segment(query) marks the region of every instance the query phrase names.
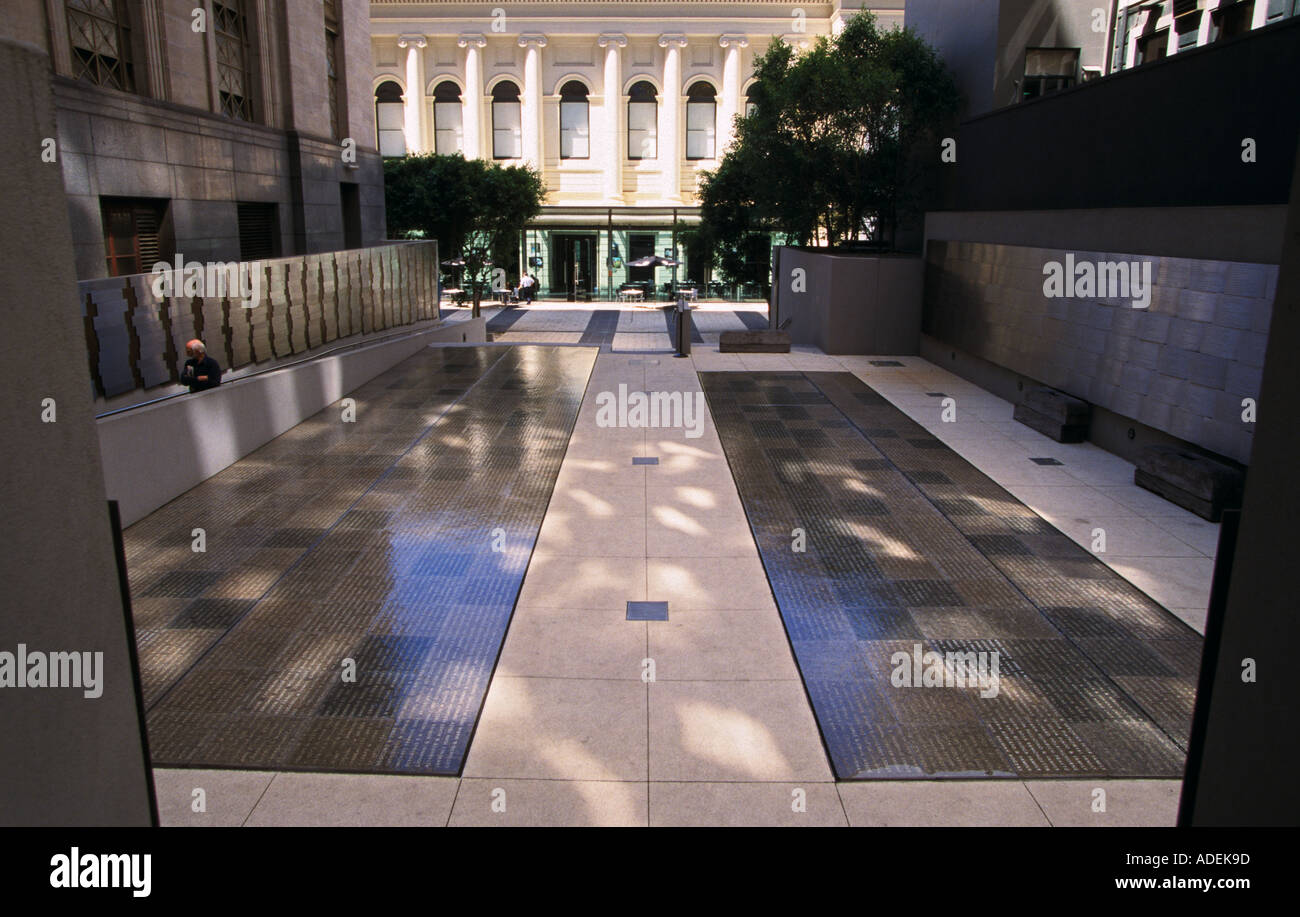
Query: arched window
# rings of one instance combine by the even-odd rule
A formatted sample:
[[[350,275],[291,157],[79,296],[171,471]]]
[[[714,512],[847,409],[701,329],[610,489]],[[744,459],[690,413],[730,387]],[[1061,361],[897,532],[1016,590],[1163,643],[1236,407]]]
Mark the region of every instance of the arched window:
[[[376,107],[377,142],[381,156],[388,157],[401,157],[407,154],[404,131],[404,107],[401,87],[395,82],[390,80],[382,83],[375,91]]]
[[[435,153],[449,155],[463,151],[462,108],[459,88],[452,81],[443,81],[435,87],[433,97],[435,145]]]
[[[565,83],[560,92],[560,159],[589,159],[589,109],[587,88],[579,81],[573,80]]]
[[[657,107],[656,92],[652,84],[647,81],[639,81],[631,87],[628,105],[628,158],[632,160],[657,159]]]
[[[716,108],[716,91],[712,85],[706,82],[697,82],[691,86],[688,92],[687,110],[686,155],[687,160],[698,160],[713,159],[715,154]]]
[[[503,81],[495,86],[492,93],[493,155],[494,159],[518,159],[522,157],[522,140],[520,94],[517,85],[509,81]]]
[[[753,114],[757,107],[756,95],[757,83],[754,83],[746,92],[746,97],[744,111],[744,115],[747,117]]]

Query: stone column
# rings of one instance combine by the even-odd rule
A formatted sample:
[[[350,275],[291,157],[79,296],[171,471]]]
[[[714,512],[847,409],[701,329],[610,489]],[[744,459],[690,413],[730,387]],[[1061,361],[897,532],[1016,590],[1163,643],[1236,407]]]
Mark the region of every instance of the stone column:
[[[658,159],[662,172],[662,188],[661,195],[665,201],[678,201],[680,194],[680,176],[682,155],[679,126],[682,93],[680,49],[686,46],[687,40],[682,34],[666,34],[659,38],[658,45],[666,49],[663,74],[663,98],[659,121]]]
[[[406,86],[404,118],[404,131],[408,155],[424,152],[424,72],[422,51],[427,45],[427,39],[421,35],[401,35],[398,41],[399,48],[404,48],[407,52],[405,67]]]
[[[748,47],[748,38],[742,35],[722,35],[718,41],[725,52],[723,82],[719,110],[719,128],[716,155],[720,160],[734,140],[733,118],[743,112],[743,99],[741,93],[741,49]]]
[[[603,84],[603,104],[602,127],[599,138],[593,137],[595,148],[601,150],[603,175],[603,196],[609,203],[620,203],[622,199],[622,168],[627,149],[622,128],[623,106],[621,67],[621,49],[627,46],[627,38],[624,34],[606,33],[598,37],[598,46],[605,49]]]
[[[483,85],[482,68],[480,50],[486,46],[486,38],[480,33],[464,33],[459,36],[458,46],[466,49],[464,73],[465,85],[462,128],[463,132],[464,154],[467,159],[479,158],[482,154],[482,136],[481,115],[483,107]]]
[[[519,46],[526,48],[521,128],[524,159],[529,165],[539,170],[543,169],[544,162],[542,140],[542,91],[540,49],[546,46],[547,40],[544,35],[531,33],[520,35],[517,41]]]

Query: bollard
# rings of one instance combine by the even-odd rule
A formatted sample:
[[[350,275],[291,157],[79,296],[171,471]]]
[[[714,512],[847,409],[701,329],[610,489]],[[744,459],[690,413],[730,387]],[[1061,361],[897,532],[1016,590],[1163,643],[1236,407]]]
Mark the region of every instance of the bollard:
[[[679,294],[676,306],[676,350],[675,357],[681,358],[689,356],[691,343],[691,309],[687,304],[684,297]]]

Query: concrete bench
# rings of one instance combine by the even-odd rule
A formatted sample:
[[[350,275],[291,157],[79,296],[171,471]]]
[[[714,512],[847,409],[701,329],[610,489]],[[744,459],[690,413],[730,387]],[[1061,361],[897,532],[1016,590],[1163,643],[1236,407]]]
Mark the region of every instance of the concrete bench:
[[[1219,522],[1225,509],[1240,508],[1245,476],[1244,469],[1227,461],[1174,446],[1155,445],[1146,447],[1139,455],[1135,468],[1134,483],[1212,522]]]
[[[1040,387],[1025,392],[1024,400],[1014,408],[1013,419],[1059,442],[1066,443],[1077,443],[1086,441],[1090,422],[1090,405],[1086,402],[1050,388]]]
[[[790,338],[788,332],[775,330],[722,331],[719,340],[719,352],[726,353],[788,353],[790,349]]]

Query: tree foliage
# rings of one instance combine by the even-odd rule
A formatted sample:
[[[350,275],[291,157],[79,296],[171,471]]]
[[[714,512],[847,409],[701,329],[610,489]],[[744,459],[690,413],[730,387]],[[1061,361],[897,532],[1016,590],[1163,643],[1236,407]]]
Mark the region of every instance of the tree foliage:
[[[463,282],[471,294],[476,317],[484,294],[491,286],[494,267],[493,257],[516,249],[524,225],[539,214],[545,190],[540,173],[525,166],[504,167],[484,160],[432,153],[391,159],[384,161],[387,222],[390,237],[397,238],[419,233],[438,240],[440,259],[464,259]]]
[[[939,160],[939,131],[954,116],[960,100],[954,80],[932,49],[910,29],[880,30],[874,16],[864,12],[853,17],[835,38],[819,38],[807,52],[799,55],[779,39],[755,62],[754,112],[736,120],[736,140],[715,171],[704,176],[701,189],[704,230],[722,264],[736,260],[758,232],[780,232],[797,245],[821,242],[833,246],[867,236],[895,246],[898,224],[921,209],[925,171]]]

